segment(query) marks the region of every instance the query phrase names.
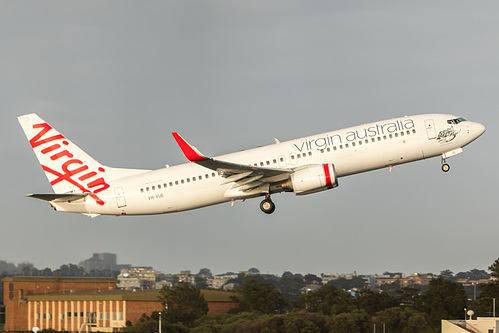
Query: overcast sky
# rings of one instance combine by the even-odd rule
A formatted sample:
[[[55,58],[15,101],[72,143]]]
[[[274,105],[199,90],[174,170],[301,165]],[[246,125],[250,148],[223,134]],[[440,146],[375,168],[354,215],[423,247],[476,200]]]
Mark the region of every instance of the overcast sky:
[[[487,268],[499,255],[497,205],[499,66],[499,1],[484,1],[78,1],[0,1],[0,116],[1,192],[0,259],[16,263],[28,261],[43,269],[86,260],[95,252],[117,253],[119,263],[150,266],[167,273],[209,267],[214,274],[257,268],[266,273],[328,273],[439,272],[448,268],[455,272]],[[139,217],[102,217],[91,219],[82,215],[54,212],[47,203],[24,197],[29,193],[48,193],[52,191],[15,117],[35,112],[103,164],[119,167],[153,169],[187,162],[170,133],[176,130],[204,153],[212,156],[273,143],[275,136],[282,141],[389,118],[422,113],[451,113],[485,124],[488,132],[450,161],[452,169],[447,175],[441,172],[439,158],[426,161],[340,179],[339,188],[301,198],[289,193],[273,195],[277,208],[272,216],[261,213],[258,199],[225,204],[177,214]]]

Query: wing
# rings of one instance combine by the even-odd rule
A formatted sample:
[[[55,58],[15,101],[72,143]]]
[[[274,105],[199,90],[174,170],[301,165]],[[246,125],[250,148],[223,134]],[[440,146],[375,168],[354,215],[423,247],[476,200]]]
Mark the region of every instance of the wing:
[[[226,194],[226,197],[233,198],[258,195],[265,193],[269,193],[269,188],[271,183],[288,179],[293,171],[289,169],[266,168],[223,161],[208,157],[199,152],[194,146],[192,146],[176,132],[172,134],[186,157],[190,161],[212,170],[217,171],[219,175],[227,179],[221,185],[230,183],[234,183],[231,188]]]

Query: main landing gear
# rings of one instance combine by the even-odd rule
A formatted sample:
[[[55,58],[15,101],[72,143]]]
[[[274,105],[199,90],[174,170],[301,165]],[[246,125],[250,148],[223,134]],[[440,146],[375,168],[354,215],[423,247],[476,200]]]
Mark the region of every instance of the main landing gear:
[[[275,210],[275,205],[272,201],[269,194],[267,194],[266,193],[265,198],[260,204],[260,208],[264,213],[269,214],[273,213]]]

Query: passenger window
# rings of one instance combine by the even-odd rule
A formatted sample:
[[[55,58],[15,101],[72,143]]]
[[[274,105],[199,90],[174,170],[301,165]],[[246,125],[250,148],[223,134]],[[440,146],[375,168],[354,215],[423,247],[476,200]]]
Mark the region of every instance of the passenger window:
[[[404,132],[401,132],[400,135],[403,136],[404,136]]]
[[[277,160],[275,159],[273,159],[273,163],[276,164],[277,164]]]
[[[311,156],[312,156],[312,152],[308,152],[308,155]]]
[[[358,145],[362,145],[362,141],[357,142],[360,144]]]
[[[169,186],[172,187],[173,185],[172,181],[171,183],[170,181]]]
[[[143,193],[144,191],[143,187],[142,189],[141,187],[140,192]]]
[[[179,185],[179,181],[175,181],[175,185]]]
[[[386,140],[387,138],[386,134],[385,136],[384,134],[383,139]]]
[[[146,187],[146,191],[149,191],[150,190],[149,187]]]
[[[197,177],[199,178],[197,179],[202,180],[202,176],[201,175]]]
[[[205,178],[208,179],[209,177],[209,175],[207,174],[205,174]]]
[[[393,134],[396,136],[394,137],[398,137],[398,133]]]
[[[370,140],[374,143],[376,141],[375,138],[373,138]]]
[[[155,190],[155,186],[152,186],[152,190]]]
[[[365,139],[365,143],[368,144],[369,142],[369,140],[367,139]]]
[[[282,156],[280,159],[281,162],[284,162],[284,158]]]
[[[378,141],[381,141],[381,137],[378,137]]]
[[[165,189],[167,187],[167,183],[164,183],[163,186]]]
[[[184,184],[185,182],[183,178],[181,181],[181,184]]]
[[[264,166],[264,163],[262,162],[260,162],[260,166]]]
[[[416,130],[414,129],[413,128],[412,133],[416,133]]]
[[[356,146],[356,143],[354,142],[352,142],[352,146]]]
[[[215,173],[212,173],[212,177],[215,177]]]
[[[337,147],[335,146],[333,146],[333,150],[336,151],[337,149]]]
[[[330,152],[331,151],[329,147],[327,148],[327,152]]]
[[[408,129],[407,134],[408,135],[410,135],[410,131]]]
[[[192,180],[193,182],[196,181],[196,177],[193,177]]]
[[[345,148],[349,148],[349,144],[345,144]]]
[[[392,133],[391,135],[390,133],[389,138],[392,139],[393,137]]]
[[[339,149],[343,149],[343,145],[338,146],[341,148]]]
[[[301,158],[301,155],[299,154],[298,153],[297,158]]]
[[[190,178],[188,178],[186,180],[188,184],[190,182]]]
[[[158,189],[161,189],[161,185],[158,185]]]

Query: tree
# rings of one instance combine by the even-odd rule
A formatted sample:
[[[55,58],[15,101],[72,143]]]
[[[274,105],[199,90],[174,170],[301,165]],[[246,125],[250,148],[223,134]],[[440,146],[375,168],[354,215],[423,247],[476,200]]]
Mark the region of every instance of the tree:
[[[256,311],[266,314],[281,313],[287,308],[287,302],[281,293],[273,284],[252,278],[245,281],[239,289],[240,298],[239,296],[239,311],[249,311],[247,312]]]
[[[182,282],[173,288],[170,288],[166,286],[160,290],[160,299],[166,308],[165,315],[166,320],[171,323],[181,323],[187,326],[192,326],[195,320],[206,315],[208,311],[208,305],[200,291],[200,289],[189,286],[187,283]]]
[[[365,282],[363,278],[358,276],[353,276],[352,279],[348,279],[341,277],[337,279],[329,281],[327,284],[336,286],[338,288],[345,290],[350,290],[354,288],[360,289],[365,287]]]
[[[376,293],[368,289],[363,289],[357,292],[354,300],[358,308],[363,310],[371,316],[380,311],[384,310],[388,308],[395,307],[399,305],[399,301],[395,298],[384,292]]]
[[[301,295],[300,291],[305,285],[304,281],[302,276],[293,275],[293,274],[289,272],[285,272],[280,279],[277,284],[278,289],[280,290],[284,297],[288,300],[295,300]]]
[[[335,285],[329,285],[322,286],[319,290],[303,294],[294,302],[294,306],[299,309],[303,309],[312,312],[318,312],[326,315],[337,314],[344,312],[348,312],[356,308],[355,306],[353,298],[350,294],[334,286]]]
[[[440,272],[440,276],[445,279],[454,280],[454,276],[452,271],[448,269],[445,270]]]
[[[466,295],[463,286],[459,283],[439,277],[430,281],[430,287],[423,295],[424,306],[425,312],[429,314],[429,322],[431,326],[435,327],[439,326],[442,319],[456,319],[462,317],[466,306]]]
[[[496,278],[499,279],[499,258],[497,259],[496,259],[492,265],[488,267],[488,270],[491,271],[491,275]]]

